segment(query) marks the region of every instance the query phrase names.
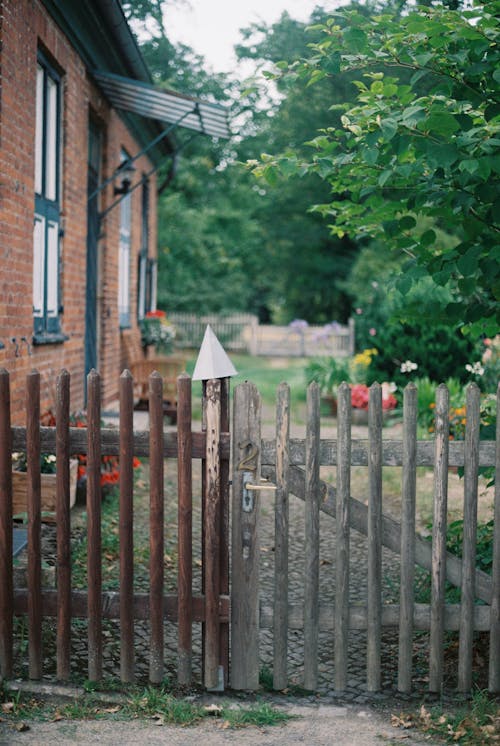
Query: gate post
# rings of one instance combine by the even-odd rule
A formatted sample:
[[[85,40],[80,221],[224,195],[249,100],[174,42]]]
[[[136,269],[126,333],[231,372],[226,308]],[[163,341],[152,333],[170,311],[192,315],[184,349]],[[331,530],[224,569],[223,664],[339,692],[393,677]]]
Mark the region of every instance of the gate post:
[[[259,685],[259,560],[260,554],[258,530],[260,507],[259,491],[246,489],[247,484],[257,485],[260,479],[261,413],[261,398],[255,386],[247,382],[236,387],[234,397],[233,456],[232,546],[231,621],[231,687],[236,690],[256,690]]]

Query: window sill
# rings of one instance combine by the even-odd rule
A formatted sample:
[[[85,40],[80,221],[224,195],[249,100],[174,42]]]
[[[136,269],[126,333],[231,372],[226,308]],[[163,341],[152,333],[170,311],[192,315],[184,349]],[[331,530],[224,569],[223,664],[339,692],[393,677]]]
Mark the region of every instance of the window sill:
[[[34,346],[38,346],[52,344],[62,344],[70,338],[68,336],[62,333],[40,333],[33,335],[32,341]]]

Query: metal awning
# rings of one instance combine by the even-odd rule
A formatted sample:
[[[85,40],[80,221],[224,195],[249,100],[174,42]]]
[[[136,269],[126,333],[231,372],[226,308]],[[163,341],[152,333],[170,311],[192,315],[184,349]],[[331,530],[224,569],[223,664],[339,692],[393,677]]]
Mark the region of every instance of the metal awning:
[[[132,79],[101,71],[94,71],[93,75],[105,95],[109,100],[113,107],[138,114],[144,117],[178,125],[211,136],[221,138],[229,138],[231,134],[227,122],[227,109],[220,105],[208,102]]]

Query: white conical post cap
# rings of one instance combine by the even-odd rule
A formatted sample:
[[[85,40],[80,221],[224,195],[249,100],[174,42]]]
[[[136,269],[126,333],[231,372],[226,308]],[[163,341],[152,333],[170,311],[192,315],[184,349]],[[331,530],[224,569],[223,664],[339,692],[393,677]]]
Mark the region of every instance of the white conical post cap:
[[[207,325],[203,340],[192,376],[192,380],[206,380],[224,378],[234,376],[237,372],[209,324]]]

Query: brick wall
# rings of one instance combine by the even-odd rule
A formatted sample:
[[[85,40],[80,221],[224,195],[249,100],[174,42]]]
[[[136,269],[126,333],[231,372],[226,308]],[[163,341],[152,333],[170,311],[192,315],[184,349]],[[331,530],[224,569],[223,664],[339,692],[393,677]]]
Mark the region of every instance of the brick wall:
[[[134,156],[142,147],[135,142],[117,112],[112,110],[88,77],[82,60],[40,3],[35,0],[0,0],[0,79],[1,83],[0,142],[0,339],[6,347],[0,350],[0,366],[10,371],[12,388],[11,401],[13,423],[20,424],[25,420],[25,376],[32,368],[40,371],[42,382],[42,410],[53,406],[56,374],[64,367],[71,373],[71,409],[75,410],[84,406],[87,197],[88,119],[91,110],[104,129],[103,179],[119,165],[121,148]],[[62,260],[62,332],[70,338],[62,344],[32,346],[33,327],[32,306],[35,104],[36,61],[39,45],[63,75],[63,114],[61,222],[64,232],[61,242]],[[103,380],[103,407],[118,399],[118,379],[122,365],[118,316],[118,246],[120,209],[116,206],[103,221],[99,246],[99,330],[98,368]],[[132,193],[131,318],[135,325],[137,286],[137,259],[141,236],[141,187]],[[156,251],[156,184],[151,179],[150,232],[150,255]],[[153,166],[146,156],[136,161],[136,178]],[[102,193],[101,209],[105,209],[115,200],[111,185]]]

